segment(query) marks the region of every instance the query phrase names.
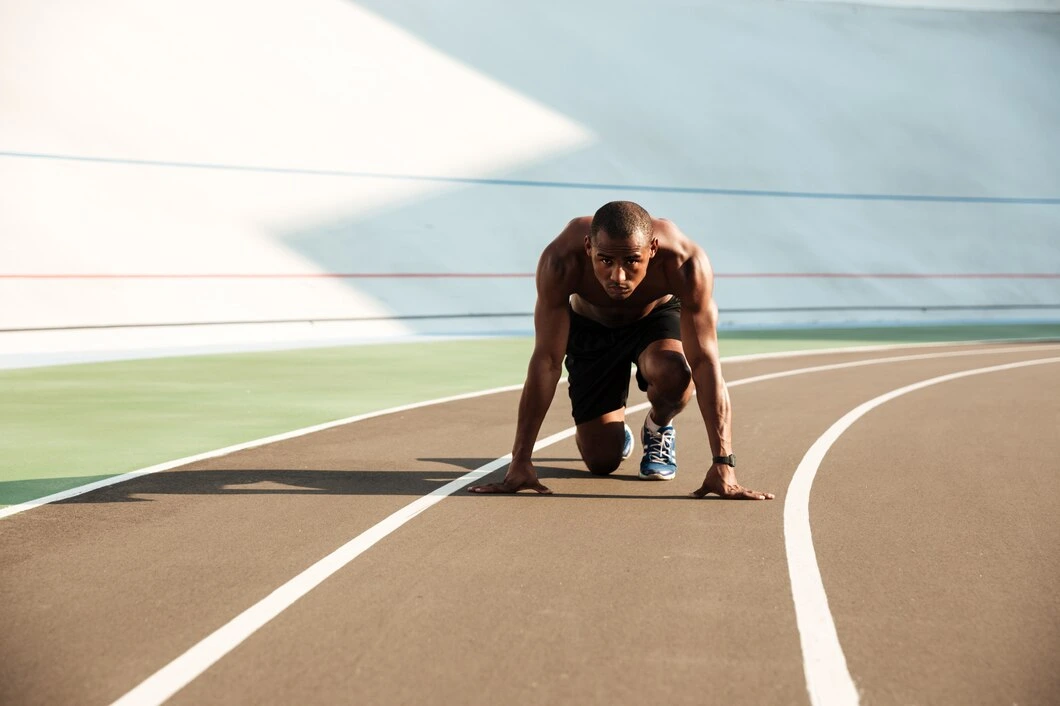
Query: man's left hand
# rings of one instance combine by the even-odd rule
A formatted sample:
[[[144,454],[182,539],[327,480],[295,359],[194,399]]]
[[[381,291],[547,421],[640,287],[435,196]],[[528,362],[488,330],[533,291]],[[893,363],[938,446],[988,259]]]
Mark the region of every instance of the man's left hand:
[[[773,493],[750,490],[739,485],[736,481],[735,474],[732,468],[725,464],[716,464],[710,468],[701,487],[690,494],[694,497],[701,498],[713,493],[724,499],[753,500],[766,500],[775,498]]]

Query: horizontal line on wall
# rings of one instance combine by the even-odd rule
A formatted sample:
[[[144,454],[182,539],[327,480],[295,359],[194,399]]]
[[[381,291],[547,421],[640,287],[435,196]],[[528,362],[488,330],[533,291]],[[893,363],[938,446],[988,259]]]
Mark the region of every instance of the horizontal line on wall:
[[[818,312],[897,311],[981,311],[1004,310],[1043,310],[1060,309],[1060,304],[998,304],[994,305],[911,305],[849,306],[789,307],[767,308],[720,308],[720,314],[745,313],[785,313]]]
[[[748,278],[752,279],[767,278],[846,279],[1060,279],[1060,273],[831,273],[822,272],[818,273],[716,273],[715,278]]]
[[[174,327],[297,324],[421,320],[512,318],[532,318],[532,312],[506,312],[502,313],[481,313],[437,314],[289,319],[152,323],[137,323],[8,328],[0,329],[0,333],[145,328],[165,328]],[[1001,305],[936,305],[914,306],[831,306],[809,307],[739,308],[722,308],[720,314],[764,314],[891,311],[970,311],[1060,310],[1060,304],[1005,304]]]
[[[428,320],[521,317],[532,317],[532,313],[476,313],[404,315],[347,317],[333,317],[293,319],[183,322],[163,323],[134,323],[44,327],[35,327],[0,329],[0,333],[109,329],[168,327],[218,326],[243,325],[308,324],[344,322],[362,322],[416,320]]]
[[[0,274],[0,279],[157,279],[161,280],[184,279],[230,279],[235,280],[246,279],[257,280],[280,279],[423,279],[530,278],[534,277],[534,273],[446,273],[442,272],[430,273],[419,273],[66,273],[44,274]]]
[[[534,273],[440,272],[393,272],[389,273],[14,273],[0,274],[0,280],[242,280],[329,279],[485,279],[534,278]],[[756,273],[714,273],[717,279],[972,279],[1060,279],[1060,273],[901,273],[760,272]]]
[[[0,151],[0,157],[109,164],[113,165],[214,170],[242,172],[413,181],[472,185],[543,188],[616,191],[630,191],[723,196],[824,200],[916,202],[1024,205],[1060,205],[1060,197],[1018,197],[829,192],[695,187],[655,185],[485,178],[368,172],[337,169],[323,169],[141,159],[12,151]]]

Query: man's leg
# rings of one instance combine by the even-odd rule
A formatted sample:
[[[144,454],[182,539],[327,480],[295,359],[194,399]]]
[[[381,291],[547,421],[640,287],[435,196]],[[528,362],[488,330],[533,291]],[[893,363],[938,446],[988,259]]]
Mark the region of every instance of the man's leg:
[[[674,339],[660,339],[649,344],[640,355],[638,361],[638,373],[647,384],[646,392],[652,406],[649,413],[653,421],[660,427],[669,425],[673,418],[684,409],[691,397],[693,390],[691,371],[684,355],[682,341]]]
[[[676,432],[671,423],[673,418],[687,405],[693,390],[690,370],[680,340],[664,338],[650,343],[638,357],[638,382],[641,388],[646,391],[652,407],[647,416],[641,436],[644,455],[640,465],[639,478],[646,480],[672,480],[677,472],[676,445]]]
[[[623,450],[625,443],[625,408],[620,408],[589,421],[578,424],[576,428],[576,442],[582,458],[590,472],[596,475],[607,475],[616,470],[623,459]]]

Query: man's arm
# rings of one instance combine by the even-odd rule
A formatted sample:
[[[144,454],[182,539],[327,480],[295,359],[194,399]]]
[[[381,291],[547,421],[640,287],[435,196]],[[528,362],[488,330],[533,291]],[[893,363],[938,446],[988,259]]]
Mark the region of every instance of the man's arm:
[[[550,246],[542,256],[537,271],[537,300],[534,313],[535,343],[519,405],[516,432],[512,453],[512,461],[503,482],[471,487],[469,491],[481,493],[509,493],[530,488],[540,493],[552,492],[539,482],[531,460],[532,451],[545,416],[554,397],[561,374],[568,336],[570,280],[573,273],[567,272],[569,266]]]
[[[704,252],[693,244],[690,256],[679,268],[679,282],[678,293],[681,299],[681,332],[683,345],[697,393],[697,401],[703,417],[713,456],[727,456],[733,453],[731,434],[732,411],[728,391],[722,375],[717,336],[718,309],[713,297],[713,271]],[[750,499],[773,499],[773,494],[748,490],[737,483],[733,468],[726,464],[712,464],[701,487],[692,494],[699,498],[713,492],[723,497]]]

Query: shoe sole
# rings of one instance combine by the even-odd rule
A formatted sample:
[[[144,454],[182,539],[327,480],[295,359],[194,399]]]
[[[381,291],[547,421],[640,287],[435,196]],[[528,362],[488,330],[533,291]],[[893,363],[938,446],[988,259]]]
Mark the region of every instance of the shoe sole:
[[[666,481],[673,480],[676,476],[676,472],[670,475],[656,474],[645,474],[642,472],[638,473],[638,477],[643,480],[660,481]]]
[[[627,424],[625,427],[625,432],[627,436],[631,441],[629,452],[622,455],[620,460],[624,461],[628,459],[632,456],[636,449],[635,437],[633,436],[631,428]]]

